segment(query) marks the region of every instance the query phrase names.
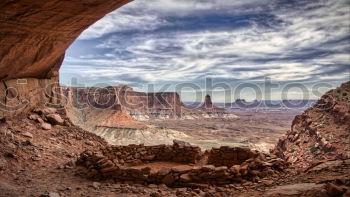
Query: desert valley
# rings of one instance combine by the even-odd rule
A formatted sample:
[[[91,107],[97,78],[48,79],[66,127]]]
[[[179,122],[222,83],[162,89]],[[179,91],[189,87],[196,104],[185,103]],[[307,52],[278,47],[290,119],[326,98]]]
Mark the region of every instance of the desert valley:
[[[297,97],[297,92],[292,92],[293,99],[267,99],[247,101],[241,97],[220,103],[218,94],[205,93],[200,101],[190,103],[179,91],[142,91],[133,87],[133,83],[115,83],[104,87],[90,86],[79,87],[63,85],[60,70],[69,46],[80,36],[92,43],[100,39],[94,50],[101,50],[101,44],[110,43],[102,39],[109,34],[82,34],[90,25],[129,3],[132,14],[140,7],[146,9],[145,4],[133,4],[128,0],[92,0],[86,1],[50,0],[44,1],[4,0],[0,5],[0,196],[9,197],[31,196],[35,197],[106,196],[142,196],[149,197],[176,196],[181,197],[196,196],[200,197],[263,196],[273,197],[286,196],[325,197],[350,196],[350,82],[346,62],[338,74],[334,69],[328,75],[320,73],[321,67],[316,67],[311,75],[326,84],[323,80],[338,76],[337,87],[328,86],[324,94],[309,98]],[[133,43],[125,44],[128,52],[113,49],[114,53],[132,63],[131,68],[119,67],[109,60],[113,54],[104,55],[104,60],[88,60],[83,67],[75,65],[83,73],[94,63],[102,64],[106,61],[115,68],[117,74],[126,70],[131,81],[139,80],[145,84],[147,77],[156,84],[156,77],[164,77],[163,81],[174,76],[178,78],[195,75],[201,76],[204,66],[211,60],[204,61],[206,55],[196,54],[203,50],[209,56],[206,50],[215,45],[215,35],[211,35],[206,47],[202,42],[212,29],[219,32],[222,28],[209,24],[201,37],[190,37],[188,31],[184,36],[189,43],[171,43],[171,48],[164,47],[163,38],[161,44],[150,41],[144,46],[131,48],[131,44],[142,42],[141,37]],[[164,21],[151,16],[127,15],[126,22],[118,17],[112,17],[113,21],[120,21],[124,24],[105,23],[97,32],[104,31],[114,25],[127,29],[132,22],[142,18],[142,24],[150,20],[153,25],[160,25],[173,19],[166,14],[183,11],[182,16],[173,24],[192,20],[184,10],[189,6],[176,6],[185,2],[164,0],[157,9],[163,10],[158,15],[164,17]],[[278,79],[283,76],[304,85],[303,78],[296,74],[303,67],[289,63],[293,58],[278,56],[278,62],[282,59],[288,63],[275,74],[276,65],[267,68],[265,64],[258,68],[257,73],[263,73],[267,70]],[[187,50],[197,43],[195,59],[200,59],[200,65],[187,60],[172,58],[167,54],[163,58],[153,56],[183,47]],[[223,9],[228,5],[217,2],[213,5],[195,0],[194,9],[201,14],[211,11]],[[142,30],[142,37],[148,37],[147,31],[159,31],[169,29],[180,34],[180,27],[168,26],[164,27],[134,25]],[[241,33],[245,21],[258,19],[247,14],[233,19],[242,21],[230,30],[239,32],[239,36],[251,35]],[[216,14],[210,14],[210,20],[203,16],[199,21],[204,24],[217,20],[227,26],[234,22]],[[231,62],[221,66],[221,56],[209,70],[210,76],[233,72],[214,71],[219,67],[224,69],[236,64]],[[139,50],[147,50],[156,61],[166,59],[156,68],[150,68],[152,63],[145,64],[147,59]],[[245,68],[246,62],[238,65],[246,78],[256,73],[256,65]],[[109,68],[99,73],[102,66],[91,69],[107,79],[110,73],[114,81],[119,79],[113,75],[114,70]],[[149,73],[140,72],[135,56],[127,60],[132,52],[142,57],[142,65],[149,69]],[[249,8],[257,3],[249,4],[234,4],[236,12],[242,9],[251,12],[262,9],[260,4],[253,11]],[[236,53],[242,51],[224,47],[226,40],[217,43],[220,54],[225,52]],[[263,47],[259,54],[271,49],[270,55],[276,54],[275,47],[283,44],[274,40],[273,47]],[[281,22],[265,14],[269,22],[254,21],[249,28],[258,28],[258,23]],[[174,68],[169,76],[162,68],[169,62]],[[77,64],[79,58],[72,55],[65,58]],[[310,12],[326,5],[314,6],[306,5]],[[243,39],[242,43],[236,44],[242,49],[249,43]],[[300,72],[306,76],[309,72],[310,65]],[[327,69],[341,65],[330,65],[331,59],[327,59]],[[278,10],[284,3],[279,2],[274,9]],[[227,29],[219,37],[224,37],[229,34]],[[233,57],[223,54],[224,61]],[[257,51],[250,51],[248,60]],[[261,64],[270,60],[255,60]],[[86,75],[91,81],[99,79]],[[286,17],[283,12],[275,12],[281,16]],[[88,50],[80,46],[79,52]],[[250,85],[258,78],[253,76]],[[202,28],[199,24],[192,31]],[[124,59],[117,59],[121,66]],[[182,62],[186,62],[186,66],[178,66]],[[342,16],[349,13],[338,11]],[[131,30],[122,35],[133,34]],[[292,25],[286,22],[281,27]],[[171,6],[167,10],[161,7]],[[272,32],[263,32],[262,36]],[[330,40],[327,46],[333,46]],[[81,59],[90,59],[81,55]]]

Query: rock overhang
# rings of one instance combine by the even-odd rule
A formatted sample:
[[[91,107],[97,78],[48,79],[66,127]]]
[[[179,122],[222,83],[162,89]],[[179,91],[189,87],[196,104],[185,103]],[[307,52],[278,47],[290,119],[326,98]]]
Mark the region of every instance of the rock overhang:
[[[1,48],[0,53],[0,80],[6,80],[20,78],[49,78],[58,76],[58,71],[63,61],[66,49],[73,43],[84,30],[107,14],[124,5],[132,0],[49,0],[45,1],[39,0],[6,0],[0,2],[0,44]]]
[[[5,0],[0,2],[0,112],[0,116],[12,116],[31,110],[37,106],[45,104],[54,105],[59,104],[60,96],[60,91],[54,89],[59,87],[59,70],[62,64],[67,49],[79,36],[84,30],[107,14],[126,4],[133,0],[45,0]]]

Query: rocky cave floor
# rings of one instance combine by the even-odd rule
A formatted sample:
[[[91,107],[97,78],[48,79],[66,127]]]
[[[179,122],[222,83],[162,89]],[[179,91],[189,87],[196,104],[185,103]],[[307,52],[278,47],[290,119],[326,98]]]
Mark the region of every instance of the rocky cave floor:
[[[163,184],[137,184],[126,181],[117,183],[110,180],[92,179],[85,176],[75,163],[81,153],[87,150],[94,150],[99,149],[107,145],[105,141],[99,137],[70,124],[66,118],[61,125],[56,125],[48,130],[43,129],[40,122],[28,118],[29,114],[24,114],[11,118],[2,118],[0,125],[0,196],[48,196],[52,197],[67,196],[185,196],[342,196],[350,196],[350,160],[320,161],[306,171],[291,166],[279,172],[254,181],[242,180],[242,183],[235,183],[218,186],[206,184],[199,184],[194,187],[171,188]],[[154,171],[165,163],[161,163],[145,164]],[[170,167],[178,165],[177,163],[166,163]],[[63,117],[64,111],[57,112]],[[184,164],[184,168],[193,166]]]

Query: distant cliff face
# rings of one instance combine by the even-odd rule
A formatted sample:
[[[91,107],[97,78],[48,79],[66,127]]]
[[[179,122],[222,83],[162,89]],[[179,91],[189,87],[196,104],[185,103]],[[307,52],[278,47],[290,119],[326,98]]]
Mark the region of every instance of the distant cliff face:
[[[99,109],[121,110],[127,112],[131,115],[139,114],[142,113],[142,114],[163,113],[169,115],[174,115],[180,116],[181,110],[186,107],[181,103],[180,97],[177,93],[173,92],[150,93],[138,92],[132,90],[132,89],[125,86],[116,86],[118,87],[96,88],[63,88],[64,95],[69,99],[73,107],[80,109],[88,108]]]
[[[65,98],[66,96],[68,108],[74,108],[78,111],[117,110],[125,112],[134,118],[139,120],[158,119],[192,119],[216,117],[227,117],[234,118],[234,114],[230,114],[224,109],[215,107],[210,101],[211,105],[206,108],[190,108],[183,104],[178,93],[174,92],[167,92],[151,93],[137,92],[126,86],[115,86],[117,87],[97,88],[74,88],[70,87],[62,88]],[[202,105],[207,105],[208,99],[206,97],[206,102]]]
[[[156,126],[149,124],[149,120],[163,120],[174,119],[178,120],[189,119],[222,118],[228,119],[237,117],[235,115],[227,112],[223,109],[217,110],[210,108],[189,108],[182,103],[179,95],[175,92],[151,93],[137,92],[126,86],[116,86],[118,87],[96,88],[76,88],[68,87],[62,88],[63,95],[66,99],[66,110],[68,118],[76,125],[102,137],[112,144],[119,145],[136,144],[141,143],[151,145],[162,143],[167,144],[171,143],[173,139],[189,139],[189,136],[180,131]]]
[[[315,106],[307,110],[301,115],[296,116],[292,123],[291,130],[283,137],[279,141],[273,152],[293,163],[300,165],[304,165],[315,160],[328,159],[341,159],[350,158],[350,148],[349,144],[350,140],[350,81],[341,85],[341,87],[332,90],[327,93],[317,102]]]

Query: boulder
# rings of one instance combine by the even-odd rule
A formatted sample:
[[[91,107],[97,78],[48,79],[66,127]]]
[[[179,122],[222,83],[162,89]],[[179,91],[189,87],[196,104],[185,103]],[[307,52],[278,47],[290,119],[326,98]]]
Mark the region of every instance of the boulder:
[[[49,195],[47,196],[52,197],[60,197],[60,195],[58,193],[54,192],[49,192]]]
[[[327,194],[330,196],[340,196],[346,192],[346,190],[345,192],[342,188],[335,185],[331,183],[329,185],[328,183],[325,187],[326,191],[327,189]]]
[[[26,132],[22,134],[23,136],[29,138],[33,138],[33,136],[30,132]]]
[[[97,182],[93,182],[92,187],[96,189],[99,189],[101,187],[101,183]]]
[[[170,169],[166,168],[162,168],[158,171],[158,175],[163,176],[164,176],[170,173]]]
[[[63,125],[64,121],[59,114],[50,114],[46,116],[47,119],[51,124],[56,125]]]
[[[31,116],[30,114],[28,118],[31,120],[38,120],[36,119],[41,118],[36,114],[31,114]]]
[[[103,173],[114,172],[119,170],[119,167],[115,166],[111,167],[106,167],[101,169],[102,174]]]
[[[180,181],[187,183],[191,181],[192,180],[189,174],[187,173],[185,174],[180,175]]]
[[[43,122],[42,122],[40,126],[41,126],[42,129],[46,130],[50,130],[52,128],[51,124]]]
[[[38,109],[34,109],[33,111],[38,114],[42,115],[46,115],[53,114],[57,113],[57,109],[53,108],[36,108]]]
[[[323,162],[318,165],[315,166],[308,170],[310,172],[314,172],[321,171],[327,169],[335,169],[339,167],[343,164],[343,161],[341,160],[336,160],[334,161],[329,161]]]
[[[46,108],[42,109],[42,112],[44,115],[53,114],[57,113],[57,109],[53,108]]]
[[[162,184],[163,183],[169,186],[170,185],[172,185],[175,181],[175,179],[172,174],[170,174],[166,175],[162,180]]]
[[[174,146],[182,148],[186,146],[192,146],[187,142],[186,142],[178,140],[173,140],[173,142]]]
[[[230,168],[230,169],[234,174],[238,174],[240,170],[241,165],[240,167],[240,165],[235,165]]]
[[[217,172],[225,171],[229,169],[225,166],[220,166],[222,167],[216,167],[215,170]]]
[[[213,165],[206,165],[202,167],[202,170],[207,171],[211,171],[215,170],[215,166]]]
[[[158,192],[152,192],[150,195],[150,197],[163,197],[161,196],[163,195]]]

